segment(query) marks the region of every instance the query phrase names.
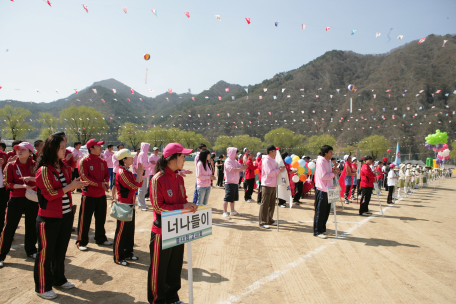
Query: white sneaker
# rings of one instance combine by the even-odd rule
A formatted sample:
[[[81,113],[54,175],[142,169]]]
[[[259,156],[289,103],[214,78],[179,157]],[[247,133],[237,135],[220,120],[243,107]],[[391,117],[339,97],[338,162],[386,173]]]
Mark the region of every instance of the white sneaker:
[[[233,210],[230,212],[230,216],[235,216],[240,214],[237,212],[238,211]]]
[[[328,238],[327,237],[326,235],[322,234],[318,234],[317,237],[324,239]]]
[[[274,221],[273,225],[276,226],[278,225],[278,221]]]
[[[150,198],[145,198],[146,201],[150,201]]]
[[[368,216],[370,215],[366,212],[361,214],[363,216]]]
[[[332,235],[328,233],[326,233],[328,232],[324,232],[321,234],[328,236]]]
[[[78,248],[80,251],[86,251],[89,249],[85,246],[83,246],[79,245]]]
[[[279,205],[279,207],[284,208],[286,208],[286,205]]]
[[[4,265],[4,262],[2,261],[0,261],[0,267],[1,269]]]
[[[271,227],[268,225],[262,225],[261,228],[265,229],[269,229]]]
[[[346,200],[345,201],[344,203],[346,204],[350,204],[350,201]]]
[[[141,211],[146,211],[149,209],[147,207],[143,207],[142,206]]]
[[[228,212],[224,212],[222,216],[223,218],[230,219],[230,216]]]
[[[104,245],[109,246],[113,244],[111,241],[107,240],[100,245]]]
[[[65,289],[71,289],[75,287],[75,284],[72,283],[67,281],[67,282],[60,286],[55,286],[57,287]]]
[[[36,293],[38,296],[44,299],[55,299],[57,297],[57,293],[56,295],[53,290],[48,291],[43,293]]]

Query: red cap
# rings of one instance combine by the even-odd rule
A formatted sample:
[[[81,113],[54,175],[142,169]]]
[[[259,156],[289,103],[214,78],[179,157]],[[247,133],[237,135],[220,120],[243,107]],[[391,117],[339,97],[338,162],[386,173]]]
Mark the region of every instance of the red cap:
[[[96,139],[90,139],[86,144],[87,149],[96,145],[102,145],[106,143],[103,141],[96,141]]]
[[[193,150],[191,149],[185,149],[181,144],[177,143],[169,143],[165,148],[163,152],[163,157],[166,158],[176,153],[180,153],[188,155],[188,154],[192,153]]]
[[[33,145],[28,142],[23,142],[19,144],[14,146],[13,149],[16,150],[19,148],[25,149],[29,149],[30,151],[34,151],[34,149]]]

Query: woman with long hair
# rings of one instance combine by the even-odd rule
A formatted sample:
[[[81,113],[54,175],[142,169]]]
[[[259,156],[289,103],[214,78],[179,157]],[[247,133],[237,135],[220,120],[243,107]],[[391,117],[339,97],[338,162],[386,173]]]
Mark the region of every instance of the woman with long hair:
[[[116,152],[115,156],[119,163],[119,168],[115,178],[115,185],[119,204],[128,204],[132,209],[133,215],[131,221],[123,221],[117,220],[117,226],[115,234],[113,246],[114,262],[120,265],[125,266],[129,265],[126,259],[129,259],[135,261],[139,259],[133,254],[134,241],[135,219],[135,210],[134,206],[136,198],[135,192],[142,186],[144,169],[142,163],[138,163],[136,169],[136,178],[128,168],[133,164],[133,159],[138,153],[132,153],[126,148]]]
[[[209,163],[212,173],[213,176],[215,176],[215,156],[216,158],[215,152],[212,152],[210,155]],[[215,180],[211,180],[211,184],[210,182],[211,188],[213,188],[213,181]]]
[[[148,299],[149,303],[175,303],[184,304],[179,299],[178,292],[181,287],[181,272],[183,263],[184,245],[182,244],[166,249],[162,249],[162,224],[161,217],[163,212],[183,209],[192,212],[197,212],[197,207],[194,203],[188,202],[183,178],[178,172],[184,168],[185,156],[191,153],[192,149],[186,149],[181,145],[177,143],[170,143],[165,148],[162,155],[158,161],[155,168],[155,174],[150,182],[151,201],[153,208],[154,220],[152,228],[150,246],[150,253],[151,263],[148,273]]]
[[[207,204],[211,189],[211,181],[216,179],[212,172],[212,169],[210,165],[210,150],[205,149],[200,152],[198,162],[196,168],[197,187],[198,197],[196,204],[197,206],[207,205]]]
[[[68,282],[65,276],[64,265],[65,257],[72,230],[74,215],[72,211],[72,199],[71,192],[76,189],[81,189],[89,184],[78,179],[72,180],[72,168],[64,164],[62,160],[65,158],[65,140],[60,136],[51,135],[46,140],[36,168],[36,180],[39,209],[36,219],[36,236],[38,240],[38,253],[35,262],[34,269],[35,291],[39,297],[46,299],[53,299],[57,297],[52,288],[54,286],[65,289],[70,289],[76,286],[72,283]]]
[[[4,228],[0,238],[0,267],[3,267],[3,262],[8,254],[17,228],[23,214],[25,214],[25,235],[24,248],[28,257],[35,258],[37,250],[36,247],[36,235],[35,224],[38,211],[38,203],[30,200],[26,196],[27,189],[35,190],[35,162],[32,158],[34,146],[26,141],[13,146],[16,154],[13,161],[8,162],[3,171],[3,178],[5,187],[11,190],[6,214]]]

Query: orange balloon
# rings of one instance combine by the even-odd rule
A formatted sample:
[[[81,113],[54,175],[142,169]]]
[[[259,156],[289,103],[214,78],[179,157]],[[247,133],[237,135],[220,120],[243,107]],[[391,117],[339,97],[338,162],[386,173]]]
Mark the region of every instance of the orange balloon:
[[[308,175],[312,175],[312,170],[310,168],[308,171]]]
[[[259,174],[259,170],[257,169],[255,169],[254,173],[257,174]]]
[[[299,165],[298,161],[294,161],[291,163],[291,167],[294,168],[298,168],[299,166]]]
[[[299,176],[300,181],[302,182],[306,181],[307,178],[306,175],[302,174]]]

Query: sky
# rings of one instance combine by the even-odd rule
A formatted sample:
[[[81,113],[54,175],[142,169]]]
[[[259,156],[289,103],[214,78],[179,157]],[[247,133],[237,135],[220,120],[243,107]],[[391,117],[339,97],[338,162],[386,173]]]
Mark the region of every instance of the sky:
[[[380,54],[430,34],[443,35],[456,33],[456,0],[423,1],[419,0],[372,1],[244,0],[219,1],[143,0],[50,0],[52,8],[43,0],[0,0],[0,100],[14,99],[23,101],[48,102],[63,98],[100,80],[114,78],[146,96],[156,96],[171,88],[173,92],[184,93],[190,88],[195,95],[221,80],[235,84],[246,85],[259,83],[279,73],[295,69],[332,50],[348,50],[363,54]],[[143,59],[146,53],[152,57],[148,62]],[[89,14],[84,11],[82,2],[88,6]],[[402,42],[396,39],[398,35],[404,35]],[[247,24],[245,18],[251,18],[251,25]],[[148,69],[147,85],[145,82],[146,69]],[[185,12],[190,12],[190,18],[185,17]],[[156,10],[158,18],[152,12],[152,8]],[[220,14],[221,22],[214,16]],[[127,15],[121,8],[127,7]],[[279,22],[278,27],[273,26],[275,21]],[[376,32],[382,35],[376,38]]]

